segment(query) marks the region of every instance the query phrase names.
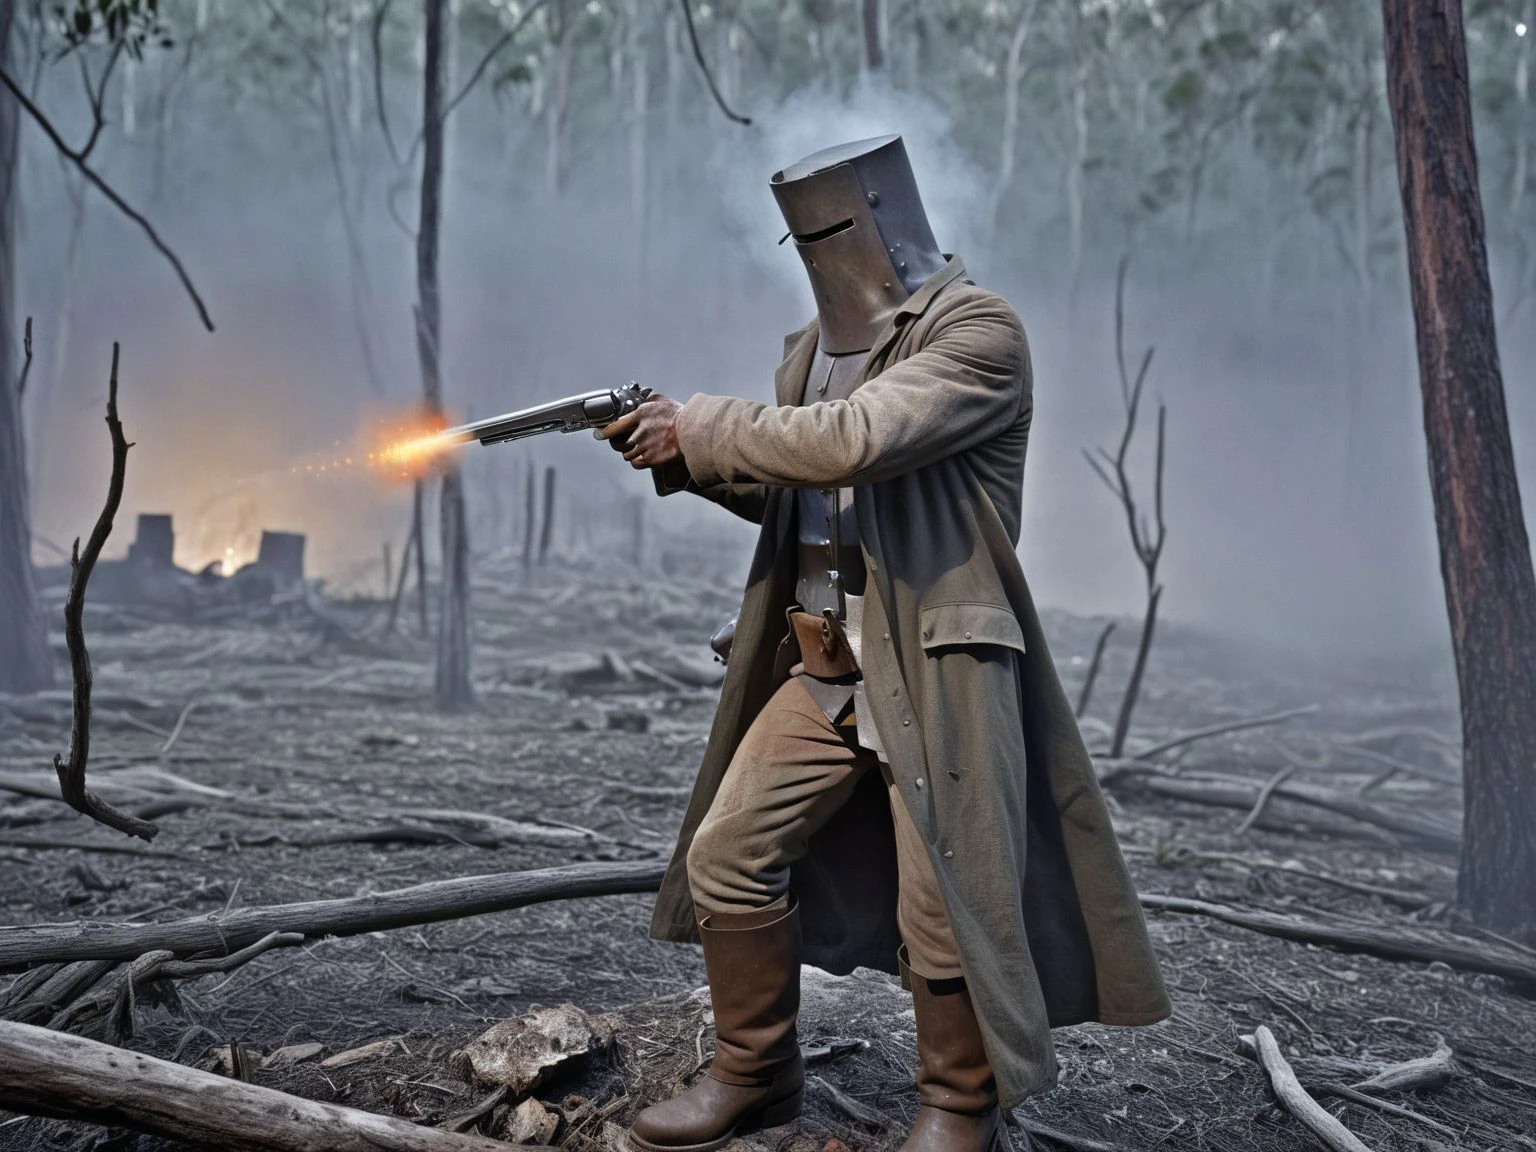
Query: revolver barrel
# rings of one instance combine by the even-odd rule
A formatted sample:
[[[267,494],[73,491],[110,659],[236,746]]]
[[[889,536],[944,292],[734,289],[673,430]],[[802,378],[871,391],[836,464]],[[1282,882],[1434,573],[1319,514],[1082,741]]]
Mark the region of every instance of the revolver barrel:
[[[449,443],[466,443],[473,440],[485,445],[498,444],[551,432],[567,433],[585,429],[599,429],[637,407],[651,392],[632,381],[621,388],[597,390],[559,399],[524,409],[444,430],[438,437]]]

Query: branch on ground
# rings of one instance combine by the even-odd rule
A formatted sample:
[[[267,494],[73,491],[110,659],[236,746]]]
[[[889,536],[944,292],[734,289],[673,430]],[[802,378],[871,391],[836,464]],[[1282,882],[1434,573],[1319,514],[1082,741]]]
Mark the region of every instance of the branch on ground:
[[[1259,1025],[1252,1036],[1242,1037],[1244,1043],[1252,1049],[1269,1078],[1273,1092],[1280,1104],[1334,1152],[1370,1152],[1369,1148],[1341,1122],[1326,1110],[1302,1087],[1291,1066],[1282,1053],[1271,1031],[1265,1025]]]

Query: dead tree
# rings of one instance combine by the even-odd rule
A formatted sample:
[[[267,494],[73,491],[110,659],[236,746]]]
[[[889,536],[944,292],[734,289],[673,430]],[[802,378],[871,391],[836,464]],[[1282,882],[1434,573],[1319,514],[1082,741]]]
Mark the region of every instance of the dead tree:
[[[15,370],[15,225],[18,188],[18,108],[12,100],[0,99],[0,692],[30,692],[52,685],[53,669],[31,561],[31,536],[20,389]],[[0,0],[0,72],[8,67],[15,0]]]
[[[1074,713],[1080,720],[1086,713],[1101,666],[1104,653],[1108,640],[1116,626],[1116,621],[1108,621],[1098,635],[1086,672]]]
[[[886,67],[888,34],[887,27],[887,14],[885,0],[862,0],[862,27],[865,51],[865,65],[868,71],[876,74]]]
[[[1117,276],[1115,304],[1115,341],[1117,368],[1125,414],[1124,430],[1115,454],[1101,447],[1084,453],[1089,464],[1122,506],[1126,517],[1131,543],[1145,574],[1146,607],[1136,655],[1116,721],[1109,757],[1121,757],[1138,696],[1154,634],[1162,588],[1156,576],[1166,537],[1163,500],[1166,406],[1159,402],[1154,470],[1153,523],[1148,522],[1145,509],[1138,505],[1127,470],[1127,459],[1137,426],[1143,390],[1155,349],[1147,347],[1133,381],[1128,374],[1124,350],[1124,289],[1128,260],[1122,259]]]
[[[535,535],[537,523],[537,472],[531,457],[527,463],[526,473],[522,555],[522,565],[526,574],[533,566]]]
[[[1463,734],[1464,809],[1458,900],[1478,924],[1508,933],[1536,933],[1536,686],[1536,577],[1522,511],[1499,360],[1473,134],[1461,0],[1383,0],[1388,86],[1394,124],[1431,482],[1447,607],[1458,676]]]
[[[539,537],[538,562],[540,568],[546,564],[553,539],[556,508],[556,483],[557,473],[554,466],[546,466],[544,474],[543,495],[543,512],[542,525]]]
[[[423,81],[422,166],[418,228],[416,238],[418,301],[416,312],[418,349],[427,408],[434,418],[442,417],[443,401],[440,368],[441,304],[439,270],[448,53],[449,17],[447,0],[425,0],[425,45]],[[474,700],[470,677],[468,546],[463,483],[459,469],[449,461],[442,472],[440,507],[441,574],[434,699],[440,709],[455,710],[467,707]]]
[[[145,26],[156,25],[155,6],[146,0],[122,0],[109,21],[105,6],[98,7],[85,1],[47,7],[61,19],[71,51],[102,29],[112,45],[109,62],[93,80],[84,66],[85,94],[92,121],[88,135],[78,147],[69,144],[43,110],[12,75],[10,49],[18,5],[15,0],[0,0],[0,86],[7,94],[0,96],[0,691],[34,691],[52,685],[53,671],[30,558],[31,540],[19,391],[13,384],[14,243],[17,196],[18,128],[22,111],[42,131],[62,161],[140,229],[152,246],[169,262],[206,328],[213,331],[212,319],[182,262],[147,219],[92,167],[91,156],[106,126],[102,107],[113,66],[132,41],[141,49]]]
[[[119,347],[114,343],[106,418],[112,445],[112,464],[106,501],[82,553],[78,536],[74,542],[71,558],[71,575],[65,607],[65,634],[73,680],[71,732],[67,757],[53,757],[63,800],[75,809],[101,823],[147,841],[153,839],[158,830],[154,824],[122,812],[99,798],[85,786],[90,737],[92,670],[84,639],[83,616],[86,587],[97,560],[111,530],[124,488],[127,454],[130,444],[125,439],[116,406]]]

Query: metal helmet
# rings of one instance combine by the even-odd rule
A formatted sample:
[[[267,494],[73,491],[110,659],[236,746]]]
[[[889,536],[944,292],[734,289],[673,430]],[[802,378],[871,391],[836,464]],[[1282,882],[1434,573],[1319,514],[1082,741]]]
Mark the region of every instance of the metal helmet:
[[[829,355],[866,351],[898,307],[944,263],[923,208],[916,181],[900,135],[888,135],[843,144],[811,154],[773,176],[770,184],[810,279],[820,318],[820,345]]]

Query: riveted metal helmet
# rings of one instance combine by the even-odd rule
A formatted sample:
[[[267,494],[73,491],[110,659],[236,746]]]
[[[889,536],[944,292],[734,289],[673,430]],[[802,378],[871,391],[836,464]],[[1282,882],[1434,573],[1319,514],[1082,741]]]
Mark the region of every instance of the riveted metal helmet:
[[[771,177],[771,187],[810,279],[821,323],[820,342],[823,351],[834,355],[868,350],[893,314],[925,280],[945,264],[924,211],[914,175],[900,135],[889,135],[846,143],[811,154]]]

